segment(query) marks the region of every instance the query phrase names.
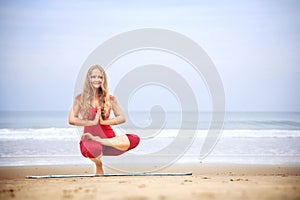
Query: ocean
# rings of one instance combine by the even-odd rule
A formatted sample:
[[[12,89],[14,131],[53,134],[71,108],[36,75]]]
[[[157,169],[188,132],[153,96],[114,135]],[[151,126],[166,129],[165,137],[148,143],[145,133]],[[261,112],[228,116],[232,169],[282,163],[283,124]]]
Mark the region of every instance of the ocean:
[[[226,114],[222,132],[211,152],[203,158],[199,157],[202,145],[207,133],[210,122],[211,113],[188,113],[186,119],[182,119],[179,113],[168,113],[164,115],[165,119],[163,128],[152,126],[148,126],[153,121],[149,113],[133,112],[128,117],[134,124],[124,125],[115,127],[116,133],[121,134],[127,131],[133,132],[141,136],[142,139],[139,147],[133,150],[133,155],[143,157],[155,153],[154,159],[159,156],[160,149],[169,146],[176,137],[184,137],[184,133],[193,132],[193,138],[188,145],[179,146],[174,152],[177,154],[181,153],[177,162],[206,163],[249,164],[284,165],[300,165],[300,113],[294,112],[253,112],[249,113],[245,112],[230,112]],[[82,156],[79,149],[79,142],[81,133],[81,129],[68,124],[68,112],[31,111],[33,112],[0,112],[0,166],[52,165],[67,164],[89,164],[92,162]],[[191,129],[189,125],[195,124],[196,116],[200,116],[197,130]],[[159,118],[160,113],[156,113],[151,116]],[[171,155],[173,149],[169,149]],[[158,159],[164,159],[163,155]]]

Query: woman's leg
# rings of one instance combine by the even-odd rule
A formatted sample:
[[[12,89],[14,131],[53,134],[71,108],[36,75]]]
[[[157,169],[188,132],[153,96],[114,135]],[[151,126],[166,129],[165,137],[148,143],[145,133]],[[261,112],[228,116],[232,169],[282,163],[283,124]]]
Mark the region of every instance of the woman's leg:
[[[90,139],[98,142],[103,145],[112,147],[122,151],[124,151],[128,150],[130,146],[130,142],[127,136],[125,135],[121,135],[111,138],[103,139],[98,136],[93,136],[93,135],[89,133],[86,133],[82,136],[86,139]]]
[[[90,158],[90,160],[91,160],[95,163],[96,169],[96,174],[104,174],[103,166],[102,165],[101,156],[97,157],[99,158]]]
[[[97,136],[93,139],[101,144],[105,146],[109,146],[115,148],[119,150],[124,151],[128,150],[130,146],[130,142],[127,136],[125,135],[121,135],[111,138],[103,139]]]

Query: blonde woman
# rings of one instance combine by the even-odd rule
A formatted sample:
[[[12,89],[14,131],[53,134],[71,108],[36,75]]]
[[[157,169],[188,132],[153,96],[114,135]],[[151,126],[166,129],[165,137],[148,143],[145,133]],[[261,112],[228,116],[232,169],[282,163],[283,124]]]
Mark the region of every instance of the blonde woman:
[[[89,158],[95,163],[96,169],[96,174],[104,174],[101,158],[103,156],[113,156],[120,155],[134,148],[139,144],[140,138],[136,135],[132,134],[128,134],[116,136],[111,126],[120,124],[126,121],[124,114],[115,97],[109,94],[108,91],[107,77],[103,68],[99,65],[92,65],[88,71],[86,77],[82,93],[75,98],[74,102],[69,114],[69,122],[71,125],[84,126],[84,131],[81,138],[80,145],[80,149],[83,156]],[[111,110],[115,116],[113,118],[109,118]]]

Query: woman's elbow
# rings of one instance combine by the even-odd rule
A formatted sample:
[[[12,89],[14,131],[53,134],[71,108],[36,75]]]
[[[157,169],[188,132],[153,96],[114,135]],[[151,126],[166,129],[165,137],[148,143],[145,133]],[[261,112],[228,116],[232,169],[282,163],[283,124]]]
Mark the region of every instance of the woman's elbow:
[[[73,123],[75,122],[69,119],[68,123],[70,124],[68,125],[76,125]]]
[[[75,125],[75,123],[74,118],[69,116],[68,123],[71,125]]]
[[[123,123],[127,122],[126,121],[126,120],[125,116],[122,116],[120,120],[120,124]]]

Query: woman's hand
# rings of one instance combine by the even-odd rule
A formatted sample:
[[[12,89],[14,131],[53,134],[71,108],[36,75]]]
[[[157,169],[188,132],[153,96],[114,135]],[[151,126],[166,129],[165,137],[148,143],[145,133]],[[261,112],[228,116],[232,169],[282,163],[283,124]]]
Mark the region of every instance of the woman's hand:
[[[110,125],[108,122],[108,120],[104,120],[100,112],[99,117],[99,123],[102,125]]]
[[[113,110],[115,117],[113,118],[107,119],[103,119],[101,113],[99,116],[99,123],[102,125],[117,125],[125,122],[126,120],[125,116],[122,110],[118,104],[115,98],[113,97],[112,101],[111,99],[112,109]]]
[[[93,124],[91,125],[97,125],[99,122],[101,125],[100,120],[101,122],[100,118],[102,118],[101,115],[101,109],[99,106],[97,112],[93,121],[92,120]]]
[[[101,113],[101,107],[98,107],[97,110],[97,114],[96,112],[95,119],[93,121],[93,125],[101,124],[102,125],[110,125],[109,120],[104,120]]]

